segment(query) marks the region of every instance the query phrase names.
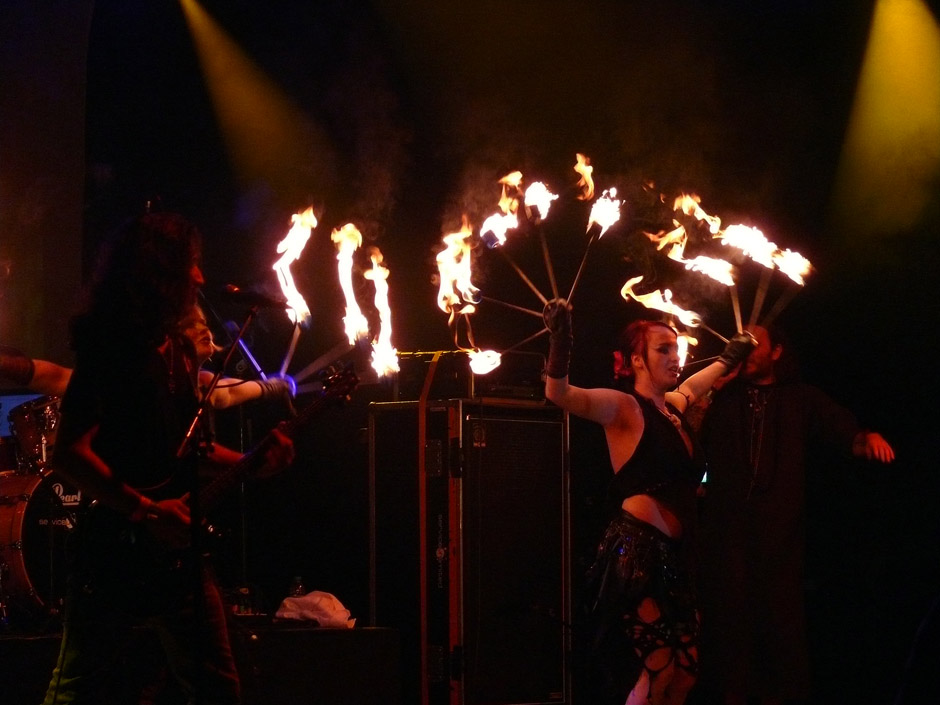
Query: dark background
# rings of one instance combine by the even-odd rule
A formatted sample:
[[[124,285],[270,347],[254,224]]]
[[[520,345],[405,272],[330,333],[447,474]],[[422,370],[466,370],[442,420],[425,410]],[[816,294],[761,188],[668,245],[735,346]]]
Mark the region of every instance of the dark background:
[[[244,314],[215,295],[228,281],[275,291],[275,247],[290,226],[290,215],[312,205],[321,223],[292,271],[314,314],[292,360],[294,372],[342,340],[342,307],[330,230],[352,220],[389,265],[396,348],[409,351],[453,348],[446,315],[436,308],[435,261],[442,234],[457,230],[464,211],[476,225],[495,210],[500,176],[519,168],[528,182],[544,179],[560,197],[542,228],[562,291],[566,291],[585,252],[588,205],[575,200],[574,153],[590,156],[598,189],[615,186],[626,203],[621,222],[591,248],[576,295],[573,382],[607,384],[609,352],[618,329],[645,311],[618,295],[626,278],[643,273],[650,288],[672,287],[678,300],[726,335],[734,326],[727,292],[676,270],[641,234],[670,224],[657,194],[697,193],[709,214],[760,227],[774,243],[806,254],[816,269],[781,317],[802,360],[803,377],[825,389],[893,443],[899,458],[890,468],[819,457],[811,469],[809,593],[819,702],[884,702],[894,691],[917,625],[939,588],[938,549],[936,278],[940,203],[936,181],[927,207],[913,226],[859,233],[830,217],[830,199],[874,2],[515,2],[439,3],[238,1],[204,3],[205,8],[305,117],[304,134],[278,178],[243,178],[232,166],[178,2],[45,3],[2,1],[0,254],[4,264],[0,341],[68,365],[65,328],[98,244],[119,221],[151,204],[190,216],[205,233],[206,297],[224,321]],[[303,462],[250,499],[251,575],[274,605],[294,574],[304,575],[308,588],[332,591],[360,617],[365,618],[365,411],[367,400],[391,398],[389,383],[362,386],[350,406],[328,416],[301,442]],[[592,505],[609,469],[599,431],[574,419],[571,426],[575,577],[592,550]],[[503,350],[539,329],[535,319],[485,301],[472,321],[479,346]],[[496,250],[475,252],[476,282],[487,296],[533,309],[541,306]],[[265,310],[250,330],[249,343],[265,370],[279,368],[292,333],[284,315]],[[512,238],[505,250],[544,291],[548,289],[536,230]],[[756,266],[743,263],[738,283],[746,317],[759,276]],[[246,409],[256,435],[273,421],[270,409]],[[717,353],[718,340],[702,331],[696,358]],[[767,307],[791,286],[774,276]],[[545,353],[544,338],[523,349]],[[364,282],[359,291],[364,306],[372,292]]]

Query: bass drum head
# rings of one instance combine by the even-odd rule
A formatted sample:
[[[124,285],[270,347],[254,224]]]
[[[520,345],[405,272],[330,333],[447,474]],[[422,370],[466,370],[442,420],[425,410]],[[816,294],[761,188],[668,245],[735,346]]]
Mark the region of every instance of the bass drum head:
[[[14,617],[34,617],[59,614],[64,600],[67,574],[66,555],[66,543],[74,528],[81,494],[51,471],[37,476],[5,472],[0,474],[0,568],[3,572],[2,581],[3,601],[13,607]]]

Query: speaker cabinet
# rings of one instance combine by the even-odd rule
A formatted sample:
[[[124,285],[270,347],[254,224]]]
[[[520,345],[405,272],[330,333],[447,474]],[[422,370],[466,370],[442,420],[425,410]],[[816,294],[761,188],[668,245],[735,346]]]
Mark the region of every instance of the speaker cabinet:
[[[401,637],[402,701],[430,705],[502,705],[570,702],[568,669],[569,565],[569,522],[567,470],[567,417],[557,408],[538,404],[461,400],[371,404],[369,416],[370,472],[370,624],[397,630]]]
[[[232,630],[232,644],[240,675],[244,705],[399,705],[400,675],[398,635],[393,630],[367,628],[343,629],[321,629],[280,623],[254,626],[236,624]]]

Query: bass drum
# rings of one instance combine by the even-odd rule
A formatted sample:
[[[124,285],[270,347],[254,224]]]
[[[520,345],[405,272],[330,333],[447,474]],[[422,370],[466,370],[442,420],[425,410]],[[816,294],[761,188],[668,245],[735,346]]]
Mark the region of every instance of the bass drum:
[[[58,614],[65,596],[66,572],[66,540],[74,528],[81,494],[52,471],[39,474],[0,473],[0,600],[25,615]]]

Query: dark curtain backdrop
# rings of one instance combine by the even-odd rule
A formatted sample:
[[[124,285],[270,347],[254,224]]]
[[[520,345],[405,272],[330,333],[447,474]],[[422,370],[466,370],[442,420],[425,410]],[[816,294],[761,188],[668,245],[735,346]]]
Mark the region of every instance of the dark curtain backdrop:
[[[63,2],[5,0],[0,5],[0,343],[15,346],[34,356],[68,363],[67,324],[74,309],[81,278],[83,214],[86,60],[93,1]]]
[[[66,363],[65,328],[95,246],[114,225],[150,203],[189,214],[206,234],[207,300],[225,321],[245,313],[217,299],[223,283],[272,287],[275,246],[288,230],[290,215],[312,204],[322,222],[293,271],[314,315],[297,344],[293,372],[344,339],[331,229],[351,220],[386,255],[399,350],[445,349],[454,345],[432,281],[441,233],[456,230],[462,211],[479,221],[496,207],[497,179],[515,168],[564,189],[545,231],[563,290],[572,279],[585,249],[587,206],[573,199],[574,152],[590,155],[600,187],[617,185],[630,205],[621,224],[591,249],[575,300],[575,348],[571,378],[584,385],[609,383],[609,351],[620,327],[643,312],[618,296],[625,278],[643,273],[651,287],[669,286],[701,307],[712,326],[726,332],[734,325],[724,291],[681,282],[640,233],[661,223],[658,190],[698,192],[707,211],[760,226],[779,244],[804,252],[817,269],[781,317],[801,358],[803,377],[823,388],[894,443],[899,460],[888,468],[818,456],[812,464],[808,595],[820,702],[886,702],[895,689],[918,622],[940,590],[940,530],[936,393],[939,193],[914,228],[862,238],[827,221],[829,198],[875,2],[708,3],[430,2],[203,2],[207,10],[308,120],[303,164],[282,186],[238,177],[226,148],[178,2],[96,2],[1,1],[0,13],[0,342]],[[298,573],[310,586],[333,591],[364,617],[367,521],[364,428],[368,400],[390,398],[390,386],[372,385],[304,436],[299,467],[254,494],[249,508],[252,576],[273,603]],[[571,423],[575,580],[597,537],[592,513],[609,471],[600,431],[576,420]],[[533,318],[484,304],[473,326],[482,347],[507,348],[538,328]],[[478,259],[478,282],[486,294],[525,306],[541,306],[502,258],[491,250]],[[265,310],[250,332],[249,341],[265,371],[279,368],[292,332],[283,315]],[[538,241],[530,235],[507,249],[546,288]],[[245,410],[256,436],[272,422],[260,408]],[[750,269],[741,280],[746,313],[759,274]],[[703,333],[700,357],[717,352],[718,341]],[[544,338],[526,348],[544,353]]]

